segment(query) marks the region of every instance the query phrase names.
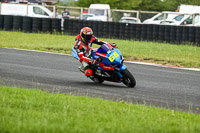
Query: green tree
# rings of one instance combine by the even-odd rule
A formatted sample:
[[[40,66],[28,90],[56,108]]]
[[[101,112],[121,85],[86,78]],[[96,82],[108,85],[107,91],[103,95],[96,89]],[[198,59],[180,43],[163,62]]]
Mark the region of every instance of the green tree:
[[[189,0],[189,4],[194,5],[200,5],[200,0]]]
[[[181,3],[177,2],[179,0],[164,0],[162,3],[161,1],[162,11],[175,11],[178,7],[180,4]]]
[[[86,7],[90,7],[88,6],[93,3],[93,4],[97,3],[96,4],[98,3],[101,4],[99,3],[104,4],[108,4],[110,5],[112,9],[128,9],[126,10],[131,9],[139,9],[139,5],[141,4],[142,0],[122,0],[124,1],[120,0],[79,0],[77,3],[78,6]]]
[[[75,0],[64,0],[62,1],[58,1],[60,2],[56,5],[59,6],[75,6],[76,3]]]
[[[156,11],[160,11],[164,8],[161,6],[163,6],[161,1],[159,0],[142,0],[141,4],[139,5],[139,9],[142,10],[148,10],[146,11],[151,10]]]
[[[93,0],[80,0],[77,2],[77,6],[84,7],[89,7],[89,5],[93,3]]]
[[[187,4],[196,5],[200,5],[200,0],[162,0],[164,1],[158,0],[80,0],[77,2],[77,6],[84,7],[89,7],[90,4],[100,3],[103,4],[108,4],[110,5],[112,9],[117,9],[134,10],[138,10],[155,11],[175,11],[181,3],[182,4]]]

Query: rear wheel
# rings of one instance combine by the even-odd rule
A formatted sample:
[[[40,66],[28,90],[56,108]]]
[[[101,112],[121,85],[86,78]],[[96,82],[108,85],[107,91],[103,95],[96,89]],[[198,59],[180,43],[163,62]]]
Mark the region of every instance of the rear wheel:
[[[134,88],[136,84],[136,81],[132,74],[127,70],[129,69],[126,69],[120,73],[123,75],[123,83],[128,87]]]

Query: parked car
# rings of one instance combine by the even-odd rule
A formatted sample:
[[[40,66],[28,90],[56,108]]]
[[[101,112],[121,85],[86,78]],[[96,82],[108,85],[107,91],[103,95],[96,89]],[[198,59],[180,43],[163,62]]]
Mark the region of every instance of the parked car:
[[[83,13],[82,15],[81,13],[80,19],[83,20],[88,20],[88,18],[96,16],[94,14],[88,13]]]
[[[103,18],[102,18],[98,16],[93,16],[95,17],[90,17],[86,19],[89,21],[104,21]]]
[[[124,23],[141,23],[141,20],[134,17],[122,17],[119,21],[119,22]]]
[[[151,18],[144,21],[143,23],[146,24],[159,24],[164,20],[164,13],[159,13],[157,14]],[[170,14],[170,11],[169,14],[166,14],[166,18],[165,19],[170,20],[177,16],[176,14]]]

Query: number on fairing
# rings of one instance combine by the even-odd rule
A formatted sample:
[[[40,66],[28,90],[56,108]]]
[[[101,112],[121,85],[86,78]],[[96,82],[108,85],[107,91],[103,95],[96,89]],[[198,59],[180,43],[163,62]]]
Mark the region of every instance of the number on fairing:
[[[112,62],[120,55],[116,52],[115,52],[109,56],[109,60]]]

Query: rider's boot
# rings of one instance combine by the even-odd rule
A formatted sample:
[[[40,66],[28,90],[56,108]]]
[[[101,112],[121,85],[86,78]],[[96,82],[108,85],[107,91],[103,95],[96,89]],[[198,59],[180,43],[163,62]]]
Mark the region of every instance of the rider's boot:
[[[88,63],[87,63],[83,61],[83,62],[80,63],[83,65],[79,66],[79,70],[84,73],[85,72],[85,68],[88,66]]]
[[[84,72],[84,66],[79,66],[79,70],[82,72]]]

